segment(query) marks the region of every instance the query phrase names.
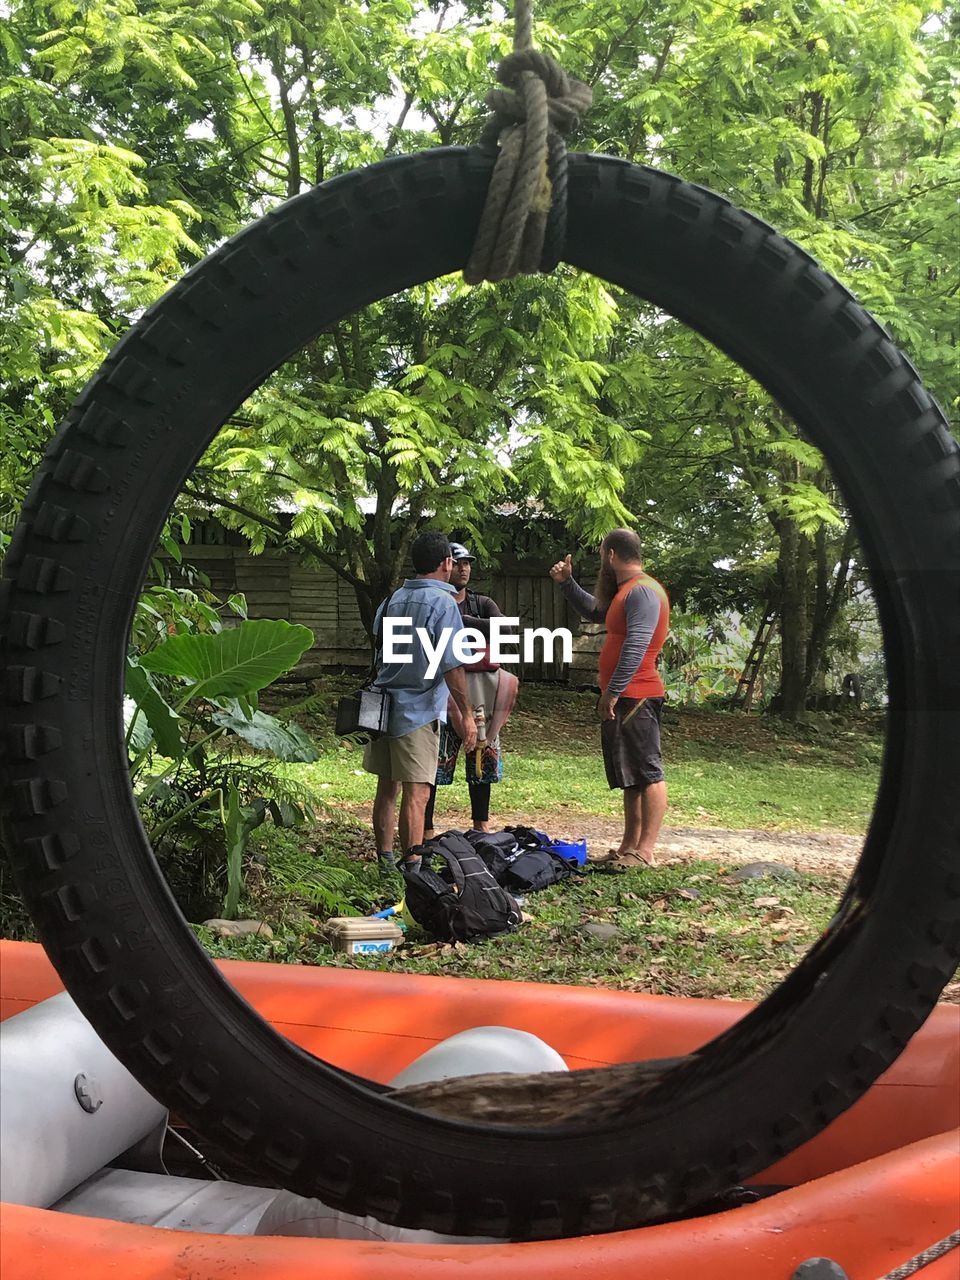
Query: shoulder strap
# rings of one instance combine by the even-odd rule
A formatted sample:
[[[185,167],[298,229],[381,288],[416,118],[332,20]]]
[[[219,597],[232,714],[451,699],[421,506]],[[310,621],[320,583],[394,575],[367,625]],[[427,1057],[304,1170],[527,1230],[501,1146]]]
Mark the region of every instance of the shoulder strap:
[[[458,854],[444,847],[441,838],[432,848],[431,852],[437,854],[445,860],[449,868],[455,885],[458,891],[462,893],[465,885],[465,877]]]
[[[375,623],[375,630],[374,634],[369,678],[371,683],[375,681],[377,674],[377,658],[382,646],[382,640],[384,621],[387,609],[395,596],[396,592],[392,592],[383,602],[379,612],[379,621]]]

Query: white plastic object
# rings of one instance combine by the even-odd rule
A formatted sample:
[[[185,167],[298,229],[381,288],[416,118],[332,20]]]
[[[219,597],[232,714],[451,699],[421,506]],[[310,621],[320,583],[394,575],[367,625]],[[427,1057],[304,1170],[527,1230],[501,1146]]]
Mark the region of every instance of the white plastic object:
[[[528,1073],[563,1071],[568,1069],[561,1055],[537,1036],[519,1029],[497,1026],[481,1026],[460,1032],[437,1044],[416,1059],[390,1082],[392,1087],[399,1088],[448,1078],[499,1072]]]
[[[163,1121],[167,1112],[139,1084],[107,1048],[68,994],[64,993],[45,1000],[0,1023],[0,1200],[45,1209],[136,1143]]]

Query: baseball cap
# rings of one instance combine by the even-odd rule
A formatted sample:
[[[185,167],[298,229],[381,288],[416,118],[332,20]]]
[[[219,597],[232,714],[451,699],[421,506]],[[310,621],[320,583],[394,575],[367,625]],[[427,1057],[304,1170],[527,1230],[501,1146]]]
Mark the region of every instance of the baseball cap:
[[[454,560],[467,560],[473,562],[475,558],[464,544],[452,541],[450,544],[451,551],[450,553]]]

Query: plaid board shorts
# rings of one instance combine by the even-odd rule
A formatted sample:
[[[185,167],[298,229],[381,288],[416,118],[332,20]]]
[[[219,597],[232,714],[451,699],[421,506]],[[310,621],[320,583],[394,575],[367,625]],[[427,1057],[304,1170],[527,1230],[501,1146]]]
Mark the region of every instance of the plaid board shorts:
[[[501,782],[503,775],[503,757],[498,739],[482,746],[481,765],[478,772],[475,751],[467,752],[465,769],[468,784]],[[440,732],[439,759],[435,782],[438,786],[451,784],[454,780],[457,762],[462,743],[449,724],[442,724]]]
[[[610,789],[624,789],[630,787],[644,787],[664,780],[661,754],[660,735],[663,704],[663,697],[638,699],[621,697],[614,706],[615,719],[601,721],[601,744],[607,780]]]

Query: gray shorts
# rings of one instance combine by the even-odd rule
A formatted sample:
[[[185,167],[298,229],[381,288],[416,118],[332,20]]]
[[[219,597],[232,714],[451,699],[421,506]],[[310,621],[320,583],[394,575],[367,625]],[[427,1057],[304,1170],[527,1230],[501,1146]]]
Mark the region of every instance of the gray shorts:
[[[439,754],[439,721],[434,721],[398,738],[385,735],[369,741],[364,750],[363,765],[367,772],[398,782],[434,784],[436,778]]]
[[[663,697],[639,699],[621,697],[615,705],[615,719],[601,721],[601,744],[607,780],[611,789],[641,788],[664,780],[661,755],[660,732],[663,703]]]

